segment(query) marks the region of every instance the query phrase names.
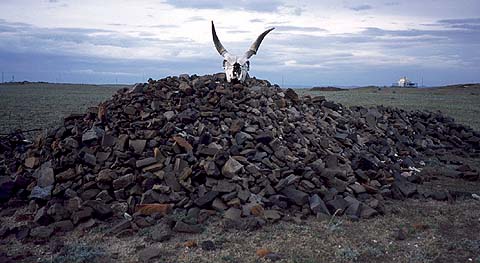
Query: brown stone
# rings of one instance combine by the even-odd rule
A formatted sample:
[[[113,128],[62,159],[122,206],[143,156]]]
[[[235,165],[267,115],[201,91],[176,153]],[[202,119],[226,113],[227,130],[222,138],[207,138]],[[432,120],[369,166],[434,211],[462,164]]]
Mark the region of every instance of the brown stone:
[[[30,157],[24,160],[26,161],[24,163],[26,167],[32,169],[38,166],[40,161],[38,157]]]
[[[143,215],[151,215],[157,213],[162,215],[166,215],[170,213],[171,213],[173,205],[171,204],[140,204],[136,206],[136,213]]]
[[[264,248],[261,248],[256,250],[256,255],[261,258],[263,258],[272,252],[268,249]]]
[[[182,137],[178,136],[174,136],[173,139],[177,144],[188,152],[191,152],[193,149],[192,145],[186,140]]]
[[[238,173],[243,169],[243,165],[241,164],[236,160],[230,157],[223,167],[222,170],[222,174],[226,177],[231,178]]]

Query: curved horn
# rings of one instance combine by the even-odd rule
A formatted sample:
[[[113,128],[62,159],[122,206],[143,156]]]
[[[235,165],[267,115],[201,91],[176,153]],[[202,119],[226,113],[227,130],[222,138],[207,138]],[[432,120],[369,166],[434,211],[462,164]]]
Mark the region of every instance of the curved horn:
[[[223,56],[228,52],[221,43],[216,33],[215,27],[213,21],[211,21],[212,27],[212,31],[213,41],[215,45],[215,47],[220,55]]]
[[[276,28],[271,28],[267,30],[260,35],[258,37],[254,43],[253,43],[249,49],[245,54],[245,57],[248,59],[252,56],[256,54],[261,43],[266,35],[271,31],[275,29]]]

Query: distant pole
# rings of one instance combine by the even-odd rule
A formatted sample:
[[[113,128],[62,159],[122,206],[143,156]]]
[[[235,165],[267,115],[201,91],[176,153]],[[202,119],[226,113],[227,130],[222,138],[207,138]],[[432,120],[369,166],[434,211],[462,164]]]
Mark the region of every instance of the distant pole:
[[[4,83],[4,72],[2,72],[2,83]]]
[[[13,74],[12,76],[12,82],[16,81],[15,80],[15,76]]]
[[[423,77],[422,75],[421,82],[421,87],[424,87],[424,84]]]

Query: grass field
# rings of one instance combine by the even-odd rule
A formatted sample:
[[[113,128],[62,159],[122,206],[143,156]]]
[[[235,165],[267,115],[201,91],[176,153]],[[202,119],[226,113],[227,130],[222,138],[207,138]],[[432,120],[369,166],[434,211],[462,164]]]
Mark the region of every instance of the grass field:
[[[415,88],[366,88],[352,89],[344,91],[329,91],[325,92],[317,91],[310,91],[306,89],[300,89],[296,92],[303,95],[305,94],[325,96],[327,100],[335,101],[347,106],[361,105],[362,106],[371,106],[380,105],[397,107],[407,110],[417,110],[440,111],[449,116],[454,118],[457,122],[470,126],[476,130],[480,130],[480,85],[465,88],[458,86],[453,87],[421,89]]]
[[[29,83],[27,84],[4,84],[0,85],[0,133],[8,133],[16,129],[26,130],[40,128],[48,128],[60,123],[63,117],[73,113],[82,113],[89,107],[94,106],[112,96],[115,91],[125,86],[115,85],[87,85],[65,84]]]

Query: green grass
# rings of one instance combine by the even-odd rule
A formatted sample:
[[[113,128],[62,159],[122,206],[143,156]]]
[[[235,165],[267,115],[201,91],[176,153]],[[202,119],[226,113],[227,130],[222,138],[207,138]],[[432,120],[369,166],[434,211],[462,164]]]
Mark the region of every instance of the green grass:
[[[326,92],[316,91],[310,91],[307,89],[300,89],[296,91],[302,95],[316,95],[325,96],[326,100],[331,100],[342,104],[347,107],[357,105],[370,107],[369,106],[381,105],[397,107],[407,110],[417,110],[440,111],[453,118],[458,122],[471,127],[478,131],[480,127],[480,86],[476,86],[467,88],[456,87],[442,88],[415,89],[409,88],[405,89],[399,88],[365,88],[353,89],[345,91],[330,91]]]
[[[87,108],[98,105],[101,102],[111,97],[116,91],[125,86],[113,85],[86,85],[64,84],[30,83],[25,85],[17,84],[4,84],[0,85],[0,133],[8,133],[16,129],[26,130],[31,129],[53,127],[61,123],[62,118],[73,113],[83,113]]]

